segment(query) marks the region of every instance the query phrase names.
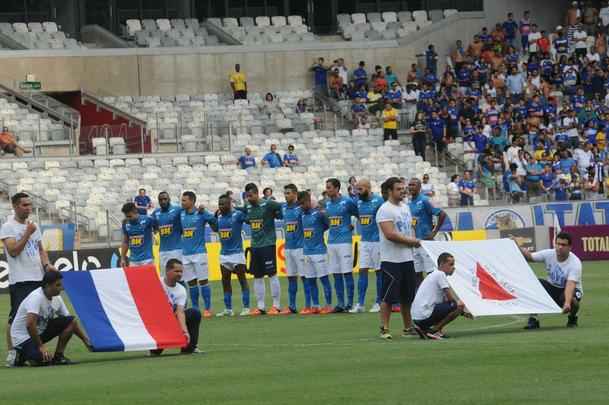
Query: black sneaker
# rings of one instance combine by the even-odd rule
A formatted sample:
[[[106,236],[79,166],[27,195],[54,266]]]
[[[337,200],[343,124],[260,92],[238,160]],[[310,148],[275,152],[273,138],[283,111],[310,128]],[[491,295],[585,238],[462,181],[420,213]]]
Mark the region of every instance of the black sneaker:
[[[413,326],[414,330],[420,338],[424,340],[427,339],[426,332],[419,326],[415,323]]]
[[[58,365],[73,365],[78,363],[72,361],[63,355],[57,355],[52,359],[50,364],[55,366]]]
[[[540,324],[538,320],[536,318],[532,317],[529,317],[527,325],[523,328],[526,330],[531,330],[538,329],[540,328]]]
[[[574,328],[578,326],[578,317],[576,316],[569,316],[568,319],[567,325],[565,325],[569,328]]]
[[[333,310],[332,312],[335,313],[343,313],[345,312],[345,308],[344,308],[340,306],[336,306]]]

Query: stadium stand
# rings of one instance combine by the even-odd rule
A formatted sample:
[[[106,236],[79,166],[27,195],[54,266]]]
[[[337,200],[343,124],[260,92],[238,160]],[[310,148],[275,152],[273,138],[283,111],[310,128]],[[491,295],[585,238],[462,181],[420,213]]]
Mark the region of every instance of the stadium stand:
[[[27,23],[19,22],[11,24],[3,21],[0,25],[0,33],[4,34],[27,49],[81,49],[86,47],[75,39],[68,37],[55,22],[31,22]]]
[[[209,34],[207,29],[201,26],[198,19],[146,19],[142,20],[132,19],[127,20],[123,28],[123,35],[127,38],[133,39],[138,46],[145,47],[198,47],[219,45],[221,41],[215,36]]]
[[[255,18],[249,17],[216,19],[212,18],[206,21],[222,28],[229,34],[241,42],[246,45],[256,45],[274,43],[289,43],[314,41],[318,39],[305,24],[301,16],[294,15],[289,17],[281,16],[260,16]]]

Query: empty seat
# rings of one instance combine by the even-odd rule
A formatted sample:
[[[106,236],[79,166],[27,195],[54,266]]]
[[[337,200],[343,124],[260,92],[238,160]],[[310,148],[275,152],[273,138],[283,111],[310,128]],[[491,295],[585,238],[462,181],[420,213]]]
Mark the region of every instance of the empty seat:
[[[361,13],[356,13],[351,16],[353,24],[365,24],[366,22],[366,18],[365,14]]]
[[[443,10],[435,9],[434,10],[430,10],[429,15],[430,19],[432,22],[436,22],[440,21],[444,18],[444,14]]]
[[[255,23],[253,18],[251,17],[240,17],[239,20],[241,26],[244,27],[251,27],[255,26]]]
[[[41,23],[37,22],[30,22],[32,23],[28,23],[28,28],[30,32],[42,32],[44,31]]]
[[[368,22],[372,23],[375,22],[380,22],[381,20],[381,14],[377,12],[370,12],[372,13],[368,13],[367,16]]]
[[[458,13],[458,10],[456,9],[445,9],[443,13],[445,18],[446,18],[450,16]]]
[[[142,31],[142,26],[140,22],[140,20],[134,19],[130,19],[126,21],[127,32],[129,36],[133,36],[137,32]]]
[[[271,19],[272,25],[278,27],[282,27],[287,25],[287,21],[285,16],[272,16]]]
[[[427,21],[428,19],[427,12],[424,10],[417,10],[412,13],[413,19],[418,22],[421,21]]]
[[[43,24],[44,31],[51,33],[55,33],[59,31],[57,24],[54,22],[43,22],[42,26]]]
[[[351,16],[348,14],[338,14],[337,17],[337,19],[339,27],[343,27],[351,24],[352,23]]]
[[[382,20],[387,23],[393,22],[397,22],[397,13],[395,12],[383,12],[382,15]]]
[[[183,19],[171,19],[171,24],[173,28],[178,29],[185,29],[186,27],[185,23]]]
[[[194,29],[198,29],[200,26],[199,22],[197,19],[193,18],[189,18],[184,20],[186,27]]]
[[[157,19],[156,22],[159,29],[159,30],[164,32],[169,31],[172,29],[170,21],[167,19]]]
[[[156,31],[158,28],[155,21],[151,19],[143,19],[142,22],[143,29],[150,31]]]
[[[289,25],[294,27],[296,26],[300,26],[304,25],[302,17],[299,15],[291,15],[293,16],[288,16],[287,20]]]
[[[238,27],[239,25],[239,23],[237,19],[236,18],[228,17],[223,19],[223,26],[226,27]]]
[[[398,20],[401,22],[407,22],[412,21],[412,13],[409,11],[400,11],[398,14]]]
[[[29,33],[27,25],[24,23],[14,23],[13,26],[15,32],[20,33]]]

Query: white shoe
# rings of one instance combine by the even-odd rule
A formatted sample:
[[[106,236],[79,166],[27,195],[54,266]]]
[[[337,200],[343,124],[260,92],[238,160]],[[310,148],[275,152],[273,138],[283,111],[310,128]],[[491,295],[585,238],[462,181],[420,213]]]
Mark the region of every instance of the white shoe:
[[[248,308],[243,308],[243,309],[240,314],[240,316],[249,316],[250,314],[250,309]]]
[[[369,311],[371,313],[376,313],[380,312],[380,305],[377,303],[375,303],[371,308]]]
[[[365,311],[364,307],[359,304],[356,304],[353,308],[349,310],[349,313],[363,313]]]
[[[227,316],[230,317],[234,316],[234,313],[232,309],[225,309],[225,310],[216,314],[216,317],[223,317]]]
[[[7,352],[6,363],[5,363],[7,368],[11,368],[16,366],[15,365],[17,354],[16,350],[12,349]]]

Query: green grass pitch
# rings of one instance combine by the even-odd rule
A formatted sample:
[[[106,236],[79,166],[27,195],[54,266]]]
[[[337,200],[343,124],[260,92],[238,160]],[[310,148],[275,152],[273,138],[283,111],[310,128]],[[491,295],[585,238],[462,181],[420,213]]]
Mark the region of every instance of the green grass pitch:
[[[526,317],[499,317],[474,320],[459,319],[447,329],[454,338],[440,342],[398,337],[401,326],[396,313],[392,319],[393,342],[381,341],[377,336],[379,322],[377,314],[243,318],[205,320],[202,325],[200,348],[207,353],[197,356],[178,356],[173,350],[160,358],[148,358],[145,353],[87,353],[75,337],[65,354],[81,363],[72,367],[0,369],[0,404],[139,404],[304,405],[375,404],[389,405],[416,404],[609,404],[609,299],[609,267],[607,262],[584,263],[584,297],[578,329],[565,329],[566,317],[557,315],[541,317],[542,330],[529,332],[522,330]],[[4,360],[4,331],[8,309],[8,296],[3,294],[0,298],[2,361]],[[221,310],[221,285],[213,284],[215,310]],[[235,282],[234,299],[236,309],[240,309],[240,292]],[[370,275],[369,299],[374,297],[374,276]]]

